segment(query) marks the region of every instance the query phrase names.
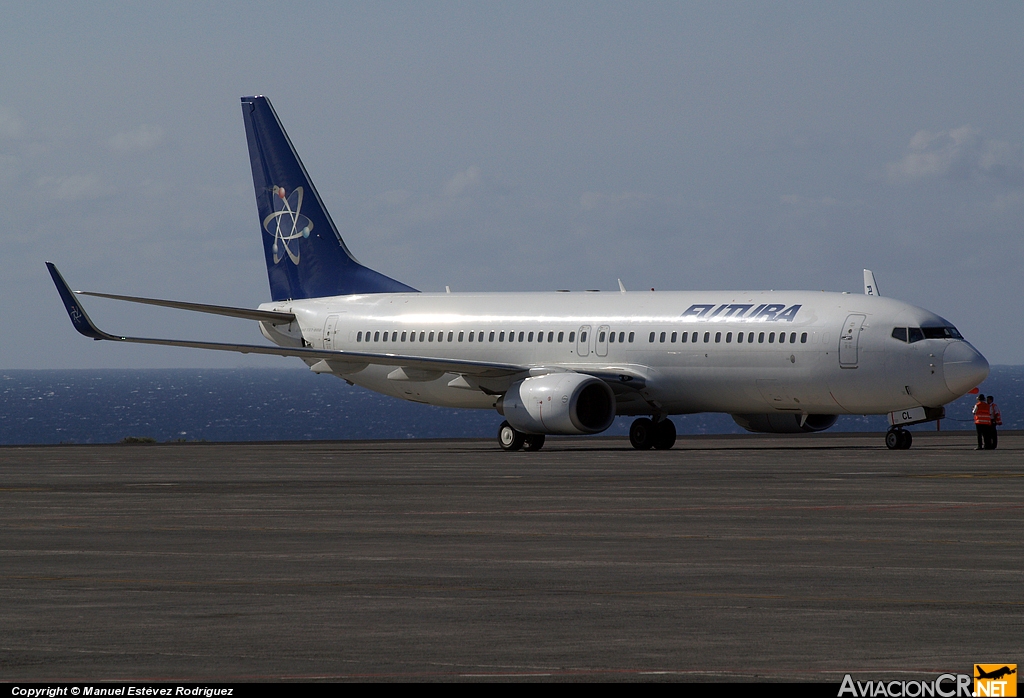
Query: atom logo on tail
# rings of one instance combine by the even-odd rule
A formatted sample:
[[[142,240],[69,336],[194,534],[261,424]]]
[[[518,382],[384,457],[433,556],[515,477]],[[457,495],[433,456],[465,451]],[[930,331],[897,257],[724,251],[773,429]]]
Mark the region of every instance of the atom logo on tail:
[[[273,190],[273,203],[275,211],[264,219],[263,226],[266,232],[275,239],[272,248],[275,264],[285,257],[281,254],[281,247],[293,263],[299,265],[300,253],[297,240],[309,237],[313,224],[308,218],[300,213],[303,199],[303,187],[297,187],[288,195],[284,188],[274,185]]]

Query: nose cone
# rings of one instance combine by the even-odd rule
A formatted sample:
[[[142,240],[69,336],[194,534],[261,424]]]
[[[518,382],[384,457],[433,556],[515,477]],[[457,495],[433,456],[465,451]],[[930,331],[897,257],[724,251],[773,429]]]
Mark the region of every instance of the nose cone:
[[[989,365],[986,359],[966,341],[957,341],[949,344],[942,357],[943,365],[943,373],[948,389],[957,396],[961,396],[984,381],[989,373]]]

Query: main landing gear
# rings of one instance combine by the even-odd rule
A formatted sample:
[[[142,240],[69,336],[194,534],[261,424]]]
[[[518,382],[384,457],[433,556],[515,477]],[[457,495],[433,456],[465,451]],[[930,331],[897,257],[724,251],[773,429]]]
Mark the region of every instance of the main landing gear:
[[[891,427],[887,432],[885,438],[885,443],[888,449],[893,450],[906,450],[910,448],[912,444],[912,433],[899,427]]]
[[[545,435],[541,434],[527,434],[520,432],[512,427],[506,420],[499,428],[498,437],[498,441],[501,448],[506,451],[517,451],[521,449],[527,451],[538,451],[543,447],[545,440]]]
[[[633,422],[630,428],[630,442],[635,449],[642,450],[654,449],[663,450],[671,449],[675,442],[677,434],[674,424],[671,420],[666,418],[656,422],[648,418],[639,418]]]

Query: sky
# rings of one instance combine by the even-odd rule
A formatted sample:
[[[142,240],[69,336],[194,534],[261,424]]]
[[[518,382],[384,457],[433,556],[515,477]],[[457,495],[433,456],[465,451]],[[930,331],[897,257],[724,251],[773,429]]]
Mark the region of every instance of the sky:
[[[1009,311],[1024,289],[1024,3],[441,2],[186,3],[21,3],[7,8],[0,32],[0,236],[5,264],[0,280],[0,369],[289,366],[299,360],[97,342],[75,334],[43,265],[52,260],[76,289],[252,307],[270,299],[238,97],[262,93],[271,99],[350,250],[366,265],[421,290],[486,291],[616,289],[619,277],[629,290],[804,289],[862,292],[862,268],[873,269],[881,292],[946,316],[993,364],[1024,364],[1024,323]],[[264,342],[254,323],[90,298],[84,306],[103,329],[123,334],[247,342]]]

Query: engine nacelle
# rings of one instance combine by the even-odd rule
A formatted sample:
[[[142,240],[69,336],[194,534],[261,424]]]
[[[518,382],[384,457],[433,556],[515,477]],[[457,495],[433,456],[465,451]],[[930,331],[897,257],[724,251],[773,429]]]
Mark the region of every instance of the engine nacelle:
[[[548,374],[527,378],[512,385],[496,405],[498,410],[517,431],[534,434],[592,434],[604,431],[613,423],[616,411],[616,403],[613,391],[604,381],[587,375],[569,372]]]
[[[787,413],[773,413],[769,414],[735,414],[731,415],[736,423],[745,429],[752,432],[773,433],[803,433],[823,431],[833,426],[837,420],[837,415],[807,415]]]

